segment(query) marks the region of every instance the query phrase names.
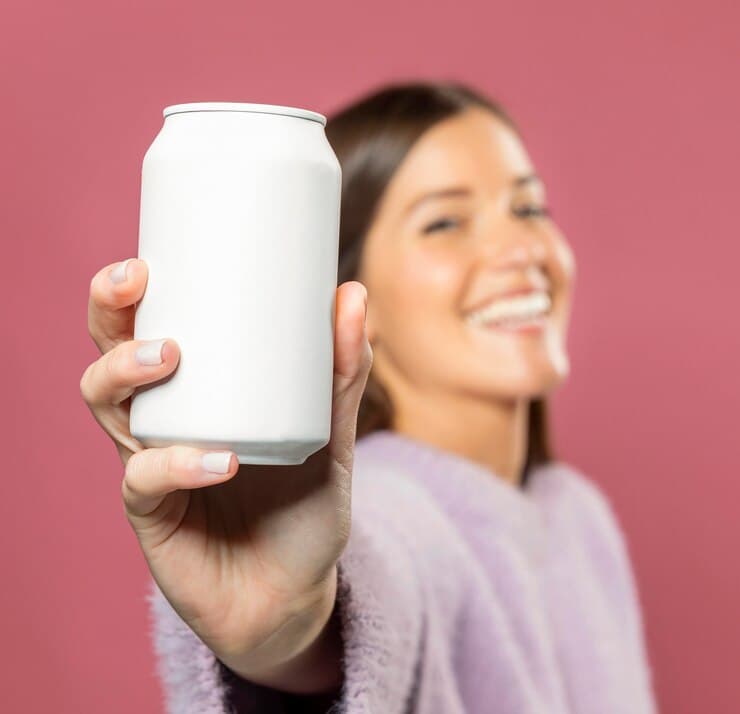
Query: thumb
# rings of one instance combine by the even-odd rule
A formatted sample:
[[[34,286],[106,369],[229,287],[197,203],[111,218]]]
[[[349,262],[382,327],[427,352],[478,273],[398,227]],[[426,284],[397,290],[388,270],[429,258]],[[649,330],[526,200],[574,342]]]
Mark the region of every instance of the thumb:
[[[330,448],[339,462],[347,465],[346,456],[351,456],[354,445],[359,404],[366,385],[372,364],[373,354],[365,331],[365,320],[367,308],[367,291],[364,285],[358,281],[347,281],[337,288],[334,347],[334,371],[331,440]]]

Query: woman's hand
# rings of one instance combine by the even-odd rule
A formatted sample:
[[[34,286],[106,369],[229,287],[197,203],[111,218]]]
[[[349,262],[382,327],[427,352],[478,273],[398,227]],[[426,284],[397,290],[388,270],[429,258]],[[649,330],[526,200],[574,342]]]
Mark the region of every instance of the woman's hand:
[[[135,354],[146,343],[132,339],[136,305],[145,292],[149,269],[143,259],[128,260],[127,279],[115,283],[110,276],[113,264],[98,272],[91,281],[88,315],[89,332],[102,354],[83,373],[79,389],[97,421],[113,440],[125,467],[122,492],[125,513],[135,532],[154,579],[175,610],[222,661],[245,676],[246,666],[271,670],[311,643],[317,634],[300,621],[310,621],[311,610],[324,612],[324,623],[333,604],[336,582],[336,563],[349,537],[351,512],[351,480],[358,408],[372,362],[372,351],[365,335],[366,290],[360,282],[350,281],[337,288],[334,354],[333,408],[330,443],[298,466],[239,465],[235,455],[205,461],[211,469],[224,462],[226,473],[204,472],[202,457],[207,451],[182,445],[147,449],[129,433],[130,399],[137,387],[160,380],[173,372],[179,361],[178,344],[168,337],[161,352],[162,364],[139,364]]]

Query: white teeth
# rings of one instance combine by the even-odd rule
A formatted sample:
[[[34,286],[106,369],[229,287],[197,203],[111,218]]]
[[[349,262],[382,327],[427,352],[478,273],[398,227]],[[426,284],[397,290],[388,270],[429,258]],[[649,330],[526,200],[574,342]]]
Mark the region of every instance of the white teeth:
[[[551,302],[549,295],[545,292],[539,291],[499,299],[482,309],[468,314],[465,319],[474,324],[512,321],[519,322],[542,316],[550,310]]]

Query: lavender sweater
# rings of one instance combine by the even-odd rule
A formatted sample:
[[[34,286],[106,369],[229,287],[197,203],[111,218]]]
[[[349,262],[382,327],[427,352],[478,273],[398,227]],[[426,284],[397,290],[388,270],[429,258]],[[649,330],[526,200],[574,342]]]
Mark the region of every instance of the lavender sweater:
[[[246,681],[229,671],[175,613],[152,579],[150,596],[152,637],[168,713],[175,714],[312,711],[333,712],[392,714],[447,714],[489,712],[497,714],[643,714],[656,711],[637,592],[624,535],[605,496],[592,481],[561,461],[532,470],[524,489],[513,486],[477,463],[385,429],[368,435],[357,441],[354,463],[351,536],[338,564],[339,582],[335,616],[339,618],[344,645],[342,690],[329,697],[293,697]]]

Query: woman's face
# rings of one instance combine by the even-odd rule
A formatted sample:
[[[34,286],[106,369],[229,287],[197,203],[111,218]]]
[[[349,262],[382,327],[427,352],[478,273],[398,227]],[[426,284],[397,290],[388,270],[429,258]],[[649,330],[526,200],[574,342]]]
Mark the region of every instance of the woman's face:
[[[511,399],[544,396],[568,375],[566,336],[575,268],[574,257],[565,239],[547,214],[544,189],[518,136],[490,111],[473,107],[430,128],[412,147],[384,192],[376,218],[367,235],[358,276],[369,291],[367,330],[374,354],[373,369],[393,395],[393,385],[403,384],[404,391],[433,390],[465,392],[478,397]]]

